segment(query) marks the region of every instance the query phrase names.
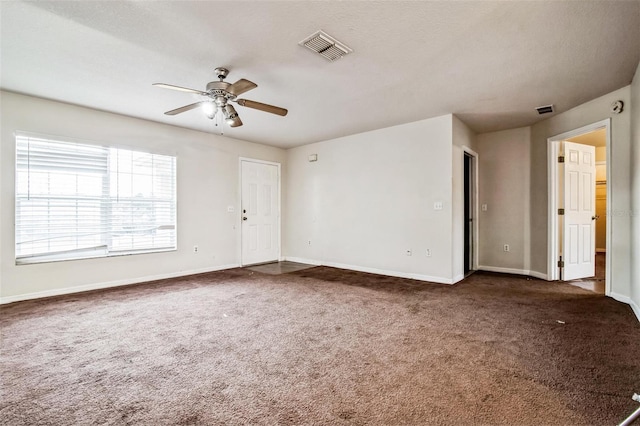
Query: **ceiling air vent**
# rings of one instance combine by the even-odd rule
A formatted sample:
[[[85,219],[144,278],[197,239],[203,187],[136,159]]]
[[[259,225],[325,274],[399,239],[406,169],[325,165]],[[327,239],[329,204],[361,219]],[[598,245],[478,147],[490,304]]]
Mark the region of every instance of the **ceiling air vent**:
[[[554,108],[553,105],[546,105],[548,106],[544,106],[538,107],[536,108],[537,112],[541,115],[554,112]]]
[[[330,61],[334,61],[352,52],[352,49],[320,30],[298,43],[319,54]]]

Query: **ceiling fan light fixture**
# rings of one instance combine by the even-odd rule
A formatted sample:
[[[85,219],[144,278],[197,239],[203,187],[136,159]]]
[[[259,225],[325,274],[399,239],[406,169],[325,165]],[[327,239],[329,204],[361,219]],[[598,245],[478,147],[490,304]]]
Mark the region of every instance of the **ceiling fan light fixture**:
[[[228,125],[232,127],[236,127],[240,125],[242,125],[242,123],[237,112],[233,106],[234,105],[227,104],[223,109],[224,114],[225,116],[225,120]]]
[[[238,127],[243,125],[242,121],[240,120],[239,116],[236,116],[236,117],[232,119],[230,118],[226,120],[227,124],[231,127]]]
[[[225,114],[227,117],[232,118],[236,117],[238,116],[237,112],[233,106],[234,105],[228,104],[224,107]]]
[[[169,115],[173,116],[200,107],[206,116],[210,119],[214,121],[215,127],[220,127],[220,134],[223,135],[222,127],[225,123],[231,127],[238,127],[244,125],[234,107],[228,103],[233,101],[242,106],[282,116],[287,116],[287,109],[263,103],[244,99],[236,99],[238,95],[242,94],[257,87],[257,84],[245,79],[241,79],[232,84],[227,83],[224,80],[228,73],[228,69],[220,67],[215,69],[216,74],[220,81],[209,82],[206,87],[206,91],[200,91],[183,87],[161,83],[154,84],[154,86],[168,89],[188,92],[198,94],[206,99],[165,112],[165,115]]]
[[[216,105],[211,102],[204,102],[202,105],[202,109],[205,114],[208,118],[213,119],[216,113]]]
[[[328,34],[321,30],[320,30],[301,41],[299,44],[317,53],[330,61],[334,61],[352,52],[352,49]]]

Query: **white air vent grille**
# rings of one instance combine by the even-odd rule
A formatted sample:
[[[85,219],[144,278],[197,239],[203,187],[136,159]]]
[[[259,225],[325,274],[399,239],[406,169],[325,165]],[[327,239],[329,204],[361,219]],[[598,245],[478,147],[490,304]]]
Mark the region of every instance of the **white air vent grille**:
[[[554,106],[552,105],[548,105],[546,106],[536,107],[537,112],[540,114],[540,115],[554,112]]]
[[[352,49],[320,30],[298,43],[319,54],[330,61],[336,60],[352,52]]]

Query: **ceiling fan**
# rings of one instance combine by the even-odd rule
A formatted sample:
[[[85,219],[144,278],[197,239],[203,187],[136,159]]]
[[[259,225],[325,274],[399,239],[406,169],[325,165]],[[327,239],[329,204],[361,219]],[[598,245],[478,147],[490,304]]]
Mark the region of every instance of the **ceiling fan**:
[[[232,84],[228,83],[224,81],[230,71],[225,68],[219,67],[214,70],[219,80],[207,83],[206,91],[202,91],[168,84],[160,83],[153,84],[153,86],[169,89],[198,94],[207,98],[201,101],[172,110],[165,112],[165,115],[176,115],[202,106],[205,113],[210,119],[214,119],[219,112],[223,116],[227,124],[231,127],[238,127],[243,125],[238,114],[233,106],[229,102],[233,101],[242,106],[282,116],[287,116],[288,110],[283,108],[255,101],[244,99],[235,99],[240,95],[257,87],[257,84],[245,79],[241,79]]]

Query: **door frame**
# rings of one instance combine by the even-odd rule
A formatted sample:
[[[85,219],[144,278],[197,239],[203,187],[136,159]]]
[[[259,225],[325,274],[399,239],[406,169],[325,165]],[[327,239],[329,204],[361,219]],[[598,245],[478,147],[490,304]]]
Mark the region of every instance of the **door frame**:
[[[273,165],[277,167],[278,184],[278,196],[277,200],[278,212],[278,232],[277,236],[278,240],[278,261],[283,261],[282,252],[282,209],[281,202],[282,198],[281,189],[281,163],[270,161],[262,160],[246,157],[239,157],[238,166],[238,189],[237,193],[238,199],[238,207],[235,225],[239,231],[237,234],[237,257],[239,260],[238,264],[241,266],[246,266],[243,262],[243,245],[242,232],[243,232],[242,221],[242,162],[251,162],[261,164]]]
[[[603,120],[547,138],[548,154],[547,168],[548,172],[548,214],[547,279],[551,281],[560,279],[557,264],[559,257],[559,246],[560,242],[558,208],[559,185],[558,160],[560,149],[560,144],[563,140],[598,130],[605,129],[606,141],[606,158],[609,163],[611,156],[611,118]],[[607,250],[605,256],[605,295],[609,296],[611,292],[611,245],[612,225],[611,221],[607,219],[606,232],[606,242]],[[612,198],[609,189],[611,181],[611,167],[606,168],[607,183],[607,194],[606,207],[607,213],[611,211]]]
[[[463,174],[463,180],[464,178],[464,157],[468,155],[472,158],[471,165],[471,175],[473,183],[471,190],[471,208],[473,216],[473,223],[474,223],[472,235],[473,242],[472,245],[472,252],[471,272],[478,270],[479,248],[479,202],[478,204],[479,196],[479,171],[479,154],[467,146],[462,146],[463,154],[462,160]],[[466,232],[466,229],[463,229],[463,239]],[[464,196],[464,183],[463,185],[463,198]],[[464,257],[464,246],[463,248],[463,259]],[[463,199],[463,209],[464,207],[464,197]]]

